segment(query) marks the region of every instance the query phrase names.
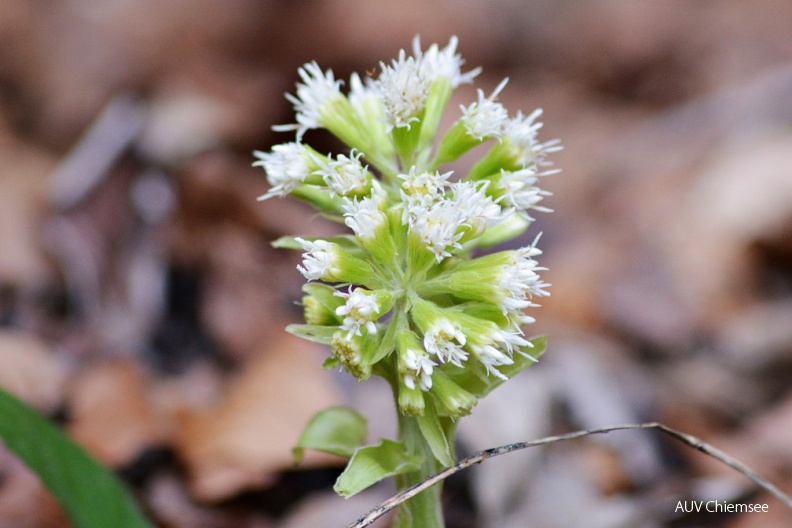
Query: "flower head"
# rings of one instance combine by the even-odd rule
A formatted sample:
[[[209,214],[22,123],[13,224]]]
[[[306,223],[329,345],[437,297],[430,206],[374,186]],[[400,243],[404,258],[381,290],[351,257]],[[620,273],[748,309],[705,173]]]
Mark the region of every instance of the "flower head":
[[[374,181],[371,196],[360,198],[345,198],[343,207],[344,211],[344,222],[363,243],[372,242],[383,227],[386,227],[388,220],[383,210],[386,198],[385,194],[378,182]]]
[[[416,36],[413,41],[413,49],[414,57],[420,61],[420,71],[422,75],[431,80],[440,77],[448,79],[453,89],[462,84],[469,84],[481,72],[481,68],[476,68],[464,74],[460,70],[465,61],[456,52],[458,41],[456,36],[451,37],[447,46],[441,50],[437,44],[433,44],[425,51],[421,51],[420,37]]]
[[[319,280],[333,275],[337,270],[339,259],[337,247],[333,244],[324,240],[308,241],[301,238],[296,238],[296,241],[301,244],[306,253],[303,256],[303,265],[297,268],[307,280]]]
[[[440,319],[426,331],[424,337],[424,347],[428,353],[436,356],[440,362],[447,362],[462,367],[462,363],[468,359],[468,354],[463,348],[466,342],[466,336],[453,322],[447,319]]]
[[[511,144],[516,150],[516,156],[519,163],[524,167],[537,167],[543,165],[547,154],[558,151],[562,149],[558,140],[554,140],[544,143],[540,143],[537,138],[538,132],[544,124],[536,120],[542,113],[542,109],[538,109],[526,116],[519,112],[516,117],[505,122],[503,136],[509,140]]]
[[[544,288],[550,286],[543,282],[537,271],[545,268],[538,267],[538,262],[532,258],[542,253],[535,245],[536,241],[530,246],[518,249],[514,252],[511,264],[503,267],[500,276],[500,290],[504,293],[501,302],[504,313],[518,311],[533,305],[530,299],[534,296],[541,297],[550,295]]]
[[[526,168],[514,171],[502,170],[500,178],[495,186],[503,202],[517,210],[523,217],[530,221],[534,220],[528,213],[529,208],[543,212],[551,212],[552,210],[538,204],[547,196],[551,196],[550,192],[543,190],[535,185],[538,179],[536,172],[531,168]]]
[[[364,261],[350,254],[337,244],[319,239],[312,242],[295,236],[294,241],[298,243],[304,251],[302,265],[296,267],[308,281],[319,280],[329,282],[352,283],[368,285],[376,280],[368,264]]]
[[[269,153],[257,152],[255,166],[264,167],[271,188],[261,199],[289,194],[315,207],[322,216],[349,229],[326,239],[282,237],[275,246],[303,249],[299,270],[307,281],[303,302],[306,324],[290,327],[295,334],[330,346],[333,356],[324,363],[327,368],[340,365],[360,382],[375,374],[388,380],[401,413],[430,420],[464,416],[492,387],[526,367],[540,352],[524,334],[521,326],[534,321],[525,311],[548,293],[537,258],[542,252],[533,245],[479,256],[478,250],[515,238],[531,226],[530,211],[548,211],[543,199],[551,194],[539,187],[539,178],[552,173],[547,155],[560,148],[558,141],[540,142],[540,111],[511,117],[498,99],[508,80],[503,81],[488,95],[479,89],[477,99],[461,107],[461,116],[441,133],[454,88],[473,81],[481,69],[464,72],[455,36],[444,47],[434,44],[423,50],[417,36],[410,56],[403,49],[391,63],[382,62],[378,78],[350,76],[348,96],[341,92],[342,82],[313,62],[300,67],[296,94],[286,96],[295,106],[296,124],[276,128],[296,132],[296,141],[274,147]],[[307,129],[324,128],[348,147],[343,152],[324,155],[300,142]],[[454,179],[447,165],[463,156],[473,156],[483,142],[492,142],[488,151]]]
[[[370,183],[370,177],[367,170],[368,166],[363,166],[360,160],[361,154],[353,149],[348,157],[342,154],[338,155],[335,160],[326,161],[316,156],[311,156],[319,168],[314,173],[322,178],[332,193],[342,196],[360,195],[368,191]]]
[[[362,112],[368,111],[368,107],[373,107],[382,110],[382,104],[377,90],[370,78],[366,78],[364,82],[357,73],[353,73],[350,77],[350,89],[348,98],[353,108],[358,109]]]
[[[343,365],[344,369],[360,381],[364,381],[369,378],[372,372],[372,366],[365,359],[366,351],[371,345],[370,338],[355,335],[351,336],[345,334],[340,331],[334,334],[331,341],[331,350],[335,358]]]
[[[491,345],[485,345],[481,346],[473,345],[471,347],[478,359],[485,367],[488,374],[492,374],[501,379],[505,380],[509,379],[496,368],[498,366],[514,364],[514,361],[506,353]]]
[[[489,182],[460,182],[452,185],[452,200],[463,219],[462,225],[465,229],[465,235],[467,239],[473,238],[483,233],[487,228],[495,226],[505,218],[501,207],[485,194]]]
[[[286,196],[309,178],[311,170],[307,161],[308,149],[298,142],[293,142],[274,146],[271,152],[267,153],[255,150],[254,155],[259,159],[251,165],[265,169],[267,179],[271,186],[270,190],[258,199],[265,200],[274,196]]]
[[[410,170],[408,174],[402,174],[398,177],[404,181],[401,187],[405,194],[404,197],[408,200],[412,197],[427,197],[431,202],[441,195],[443,189],[449,185],[448,180],[452,172],[447,172],[442,174],[438,171],[433,173],[429,172],[418,172],[414,165]]]
[[[429,91],[429,85],[426,78],[421,72],[419,59],[412,57],[407,57],[403,49],[396,60],[389,66],[381,62],[381,73],[375,85],[378,91],[385,110],[386,121],[388,130],[405,127],[409,129],[412,123],[419,120],[419,114],[423,110]]]
[[[346,303],[336,309],[336,315],[344,318],[340,328],[348,332],[349,339],[353,335],[361,335],[361,328],[365,327],[369,335],[377,334],[377,327],[374,321],[379,315],[380,306],[378,302],[376,293],[369,292],[361,288],[357,288],[350,293],[336,292],[336,295],[345,299]]]
[[[286,98],[293,103],[296,113],[297,125],[284,125],[273,127],[280,131],[296,129],[298,142],[307,130],[324,127],[323,109],[335,99],[344,97],[340,91],[341,81],[335,80],[332,70],[322,71],[316,62],[310,62],[297,70],[303,82],[297,84],[297,95],[286,94]]]
[[[490,96],[486,98],[482,89],[478,89],[478,101],[466,107],[460,106],[463,113],[462,121],[469,135],[479,141],[491,138],[500,138],[508,120],[508,111],[495,100],[506,84],[509,79],[504,79],[496,88]]]
[[[421,203],[415,204],[406,212],[409,219],[409,230],[417,234],[428,250],[433,253],[438,263],[451,255],[450,249],[461,249],[460,240],[465,233],[459,231],[466,218],[463,212],[453,200],[444,198],[428,205]]]
[[[422,391],[429,391],[432,386],[432,375],[434,367],[438,365],[421,349],[412,348],[406,350],[402,358],[404,366],[406,370],[403,379],[406,386],[411,389],[415,388],[417,380]]]

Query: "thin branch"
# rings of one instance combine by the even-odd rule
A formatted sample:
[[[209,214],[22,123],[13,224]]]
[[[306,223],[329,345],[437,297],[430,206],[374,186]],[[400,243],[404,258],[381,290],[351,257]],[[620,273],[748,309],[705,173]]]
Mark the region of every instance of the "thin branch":
[[[478,452],[461,460],[456,464],[430,477],[387,500],[347,527],[348,528],[364,528],[399,505],[432,486],[444,480],[452,475],[473,465],[481,463],[490,458],[528,448],[599,434],[622,430],[648,429],[657,430],[729,466],[753,481],[756,485],[772,494],[792,510],[792,498],[744,464],[720,450],[696,437],[673,429],[661,423],[653,423],[616,425],[574,432],[562,435],[548,437],[532,441],[515,443]]]

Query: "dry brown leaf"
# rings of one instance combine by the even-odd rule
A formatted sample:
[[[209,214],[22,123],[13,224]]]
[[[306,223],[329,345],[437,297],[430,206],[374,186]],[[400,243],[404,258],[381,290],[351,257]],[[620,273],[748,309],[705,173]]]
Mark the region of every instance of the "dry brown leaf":
[[[226,397],[215,407],[205,412],[183,412],[179,420],[178,453],[187,465],[191,475],[191,489],[198,499],[211,501],[227,498],[248,487],[262,486],[271,480],[274,472],[292,467],[291,451],[301,431],[313,415],[323,408],[340,404],[341,398],[329,375],[321,369],[321,356],[313,345],[291,336],[286,335],[267,345],[264,352],[251,360],[237,378],[230,384]],[[302,466],[326,463],[331,459],[310,452]]]
[[[17,458],[0,445],[0,528],[69,528],[69,524],[57,502],[43,486],[37,475],[30,470]]]
[[[760,302],[747,307],[734,315],[723,319],[714,336],[718,354],[726,361],[729,366],[743,373],[768,372],[775,368],[782,368],[791,363],[790,351],[792,353],[792,302],[785,298],[779,301]]]
[[[755,447],[763,454],[770,457],[784,458],[787,466],[792,466],[792,446],[790,442],[792,435],[792,396],[788,395],[784,401],[757,418],[751,426],[748,433]]]
[[[132,462],[145,449],[163,441],[162,429],[148,399],[146,380],[139,366],[130,360],[117,360],[89,367],[74,380],[69,395],[69,411],[72,418],[68,428],[73,438],[100,461],[112,467],[122,467]]]
[[[59,407],[63,399],[64,382],[67,374],[64,365],[52,354],[50,349],[43,341],[32,335],[20,332],[0,331],[0,386],[15,395],[28,404],[45,413],[51,413]]]
[[[277,311],[276,287],[274,278],[282,271],[273,255],[274,249],[270,248],[268,243],[253,233],[238,226],[213,230],[211,260],[213,272],[208,276],[205,299],[202,309],[202,318],[207,328],[229,354],[236,358],[243,358],[255,353],[263,342],[269,341],[280,328],[260,322],[272,320]]]
[[[749,141],[733,138],[731,144],[722,144],[695,179],[691,188],[684,192],[677,211],[669,220],[671,238],[669,242],[677,280],[685,284],[684,294],[711,320],[721,315],[724,307],[738,307],[757,293],[758,270],[750,258],[750,248],[757,242],[775,238],[779,232],[787,232],[792,215],[792,179],[789,174],[792,163],[792,151],[789,147],[792,138],[787,134],[766,133]],[[745,172],[750,168],[750,178]]]
[[[158,474],[147,488],[146,493],[150,514],[159,524],[171,528],[192,528],[210,526],[214,528],[273,528],[274,524],[268,517],[256,512],[247,513],[233,509],[201,505],[193,502],[179,477],[172,473]]]
[[[551,424],[552,388],[546,377],[531,368],[480,401],[472,415],[459,422],[459,440],[469,451],[476,451],[510,443],[543,437],[550,433]],[[503,517],[515,506],[513,498],[525,490],[529,483],[525,476],[536,470],[541,451],[536,449],[490,461],[476,468],[471,474],[473,499],[485,518],[492,520]],[[530,404],[515,406],[513,402],[530,402]]]
[[[347,499],[342,499],[331,492],[314,494],[301,501],[295,508],[280,524],[280,528],[314,528],[320,526],[346,526],[374,507],[387,499],[390,495],[387,488],[382,486],[376,486]],[[393,514],[389,514],[377,524],[388,527],[388,520]]]
[[[0,192],[0,282],[31,287],[39,286],[47,278],[49,271],[39,241],[40,219],[45,212],[47,176],[54,166],[53,160],[45,153],[4,135],[4,124],[0,123],[0,177],[2,183],[2,192]]]

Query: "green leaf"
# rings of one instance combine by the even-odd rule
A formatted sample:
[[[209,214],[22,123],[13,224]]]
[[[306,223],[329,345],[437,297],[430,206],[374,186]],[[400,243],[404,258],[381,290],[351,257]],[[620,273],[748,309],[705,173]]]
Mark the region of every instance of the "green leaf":
[[[327,345],[331,344],[333,335],[338,330],[338,326],[327,326],[303,324],[291,324],[286,326],[286,331],[294,335],[313,342]]]
[[[302,460],[304,453],[304,449],[311,449],[349,458],[366,439],[367,433],[367,421],[362,415],[353,409],[346,407],[332,407],[319,412],[310,420],[292,451],[295,464],[299,464]]]
[[[394,314],[394,318],[390,323],[382,339],[378,344],[377,349],[369,360],[370,364],[376,364],[384,358],[394,350],[396,346],[396,334],[406,326],[404,312],[400,310]]]
[[[37,473],[43,483],[58,501],[75,528],[144,528],[152,526],[142,514],[131,496],[116,477],[90,458],[85,452],[56,427],[23,403],[4,391],[0,390],[0,436],[8,449],[15,453],[30,469]]]
[[[294,239],[298,237],[288,236],[283,236],[271,242],[271,246],[278,249],[285,249],[302,250],[302,245]],[[313,241],[315,238],[308,237],[304,237],[305,240]]]
[[[356,450],[345,470],[339,477],[334,486],[335,492],[346,498],[353,496],[379,481],[389,477],[420,470],[421,457],[417,455],[410,454],[402,443],[386,439],[381,439],[378,445],[360,448]]]
[[[491,375],[487,375],[483,368],[478,372],[468,364],[464,369],[447,371],[451,378],[460,386],[480,399],[502,384],[504,380]],[[499,366],[498,370],[509,379],[536,363],[537,359],[545,352],[547,336],[539,336],[531,339],[532,347],[523,347],[522,353],[515,351],[513,357],[514,363],[510,365]]]
[[[303,292],[316,298],[324,307],[333,312],[341,305],[345,304],[345,299],[334,294],[338,291],[334,288],[325,284],[310,282],[302,286]]]
[[[454,442],[459,421],[447,416],[438,416],[438,420],[445,436],[448,440],[449,443],[450,455],[453,460],[456,460],[456,452]]]
[[[449,441],[434,409],[434,404],[431,400],[427,400],[424,415],[416,417],[420,429],[425,439],[429,445],[436,459],[445,467],[451,466],[454,462],[452,454],[453,445]]]

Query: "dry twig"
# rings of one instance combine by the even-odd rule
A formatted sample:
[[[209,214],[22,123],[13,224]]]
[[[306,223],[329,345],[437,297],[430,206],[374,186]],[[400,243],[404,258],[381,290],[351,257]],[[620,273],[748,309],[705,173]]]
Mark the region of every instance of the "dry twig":
[[[562,435],[548,437],[532,441],[515,443],[478,452],[461,460],[456,464],[432,476],[385,501],[346,528],[364,528],[399,505],[432,486],[444,480],[455,473],[493,457],[532,447],[599,434],[622,430],[647,429],[657,430],[731,467],[751,480],[760,487],[772,494],[792,510],[792,498],[744,464],[727,454],[696,437],[673,429],[661,423],[653,423],[616,425],[574,432]]]

